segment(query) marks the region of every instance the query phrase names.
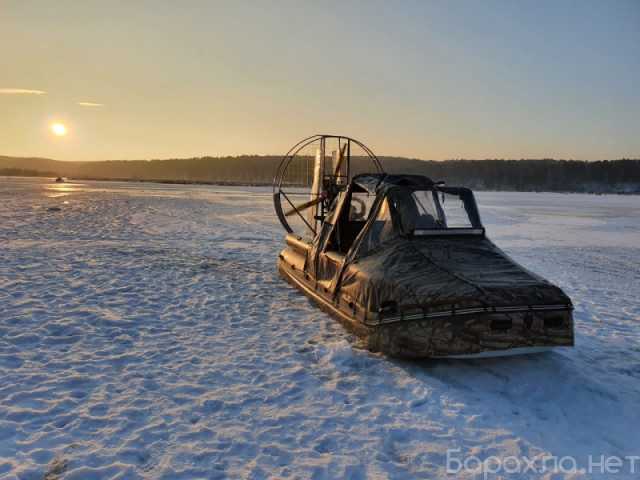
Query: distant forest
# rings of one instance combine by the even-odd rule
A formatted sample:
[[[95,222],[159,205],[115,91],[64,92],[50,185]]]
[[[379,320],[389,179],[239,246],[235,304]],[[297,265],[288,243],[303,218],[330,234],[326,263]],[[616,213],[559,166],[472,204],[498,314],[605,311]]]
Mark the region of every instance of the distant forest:
[[[551,191],[609,193],[640,193],[640,160],[623,159],[619,160],[585,161],[543,159],[503,160],[499,159],[434,161],[392,157],[379,157],[385,170],[389,173],[407,173],[427,175],[435,180],[442,180],[451,185],[463,185],[480,190]],[[43,176],[60,176],[78,179],[107,179],[196,183],[254,184],[259,185],[272,184],[273,175],[282,157],[276,156],[247,156],[230,157],[208,157],[183,159],[81,162],[69,162],[40,158],[0,157],[0,175]],[[291,165],[291,180],[295,183],[308,183],[311,159],[303,157],[298,165]],[[354,172],[371,170],[365,159],[356,157],[352,163]]]

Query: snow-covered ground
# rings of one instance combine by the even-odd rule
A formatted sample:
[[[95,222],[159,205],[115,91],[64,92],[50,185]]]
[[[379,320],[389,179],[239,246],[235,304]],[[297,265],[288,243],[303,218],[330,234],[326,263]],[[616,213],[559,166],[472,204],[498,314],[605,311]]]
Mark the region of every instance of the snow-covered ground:
[[[55,185],[45,180],[0,178],[0,478],[42,479],[143,478],[353,478],[482,478],[470,472],[446,476],[447,449],[451,458],[570,456],[586,469],[589,456],[640,456],[640,197],[517,193],[479,193],[481,212],[491,238],[523,264],[560,285],[575,301],[576,348],[544,354],[496,359],[407,362],[359,351],[345,330],[277,276],[274,264],[284,236],[273,214],[269,189],[97,182]],[[558,471],[525,470],[505,478],[634,478],[627,462],[620,475],[570,472],[571,462],[566,459]]]

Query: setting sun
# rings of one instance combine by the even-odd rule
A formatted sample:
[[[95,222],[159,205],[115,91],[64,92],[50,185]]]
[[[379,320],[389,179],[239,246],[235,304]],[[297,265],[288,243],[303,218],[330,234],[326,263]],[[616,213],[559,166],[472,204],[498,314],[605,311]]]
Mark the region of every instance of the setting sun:
[[[57,136],[62,136],[66,135],[67,131],[67,129],[65,125],[61,123],[53,123],[51,126],[51,131]]]

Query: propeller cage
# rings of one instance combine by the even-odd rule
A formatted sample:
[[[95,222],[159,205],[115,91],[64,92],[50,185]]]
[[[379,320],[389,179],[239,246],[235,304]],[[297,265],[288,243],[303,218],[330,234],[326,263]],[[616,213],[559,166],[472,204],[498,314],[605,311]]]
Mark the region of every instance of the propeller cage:
[[[303,237],[315,236],[336,196],[347,187],[354,175],[361,173],[384,173],[380,162],[374,153],[363,143],[350,137],[335,135],[322,135],[318,134],[304,139],[293,146],[285,155],[278,166],[273,183],[273,197],[276,214],[285,230]]]

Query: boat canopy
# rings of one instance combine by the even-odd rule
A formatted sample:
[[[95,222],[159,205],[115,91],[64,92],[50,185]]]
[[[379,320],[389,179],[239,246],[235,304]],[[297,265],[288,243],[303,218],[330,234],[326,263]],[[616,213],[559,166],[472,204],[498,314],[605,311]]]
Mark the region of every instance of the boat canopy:
[[[447,187],[424,176],[416,175],[363,174],[355,177],[352,182],[353,186],[345,197],[347,201],[358,195],[358,191],[371,196],[375,196],[376,200],[369,212],[368,220],[354,243],[354,248],[350,255],[352,260],[367,255],[385,243],[398,237],[407,237],[431,235],[485,235],[473,193],[470,189],[459,187]],[[337,205],[337,214],[346,207],[346,201]]]
[[[427,188],[431,188],[436,184],[429,177],[418,175],[397,175],[381,173],[368,173],[358,175],[353,178],[352,183],[363,191],[367,192],[370,194],[376,194],[394,187],[407,187],[416,189]]]

